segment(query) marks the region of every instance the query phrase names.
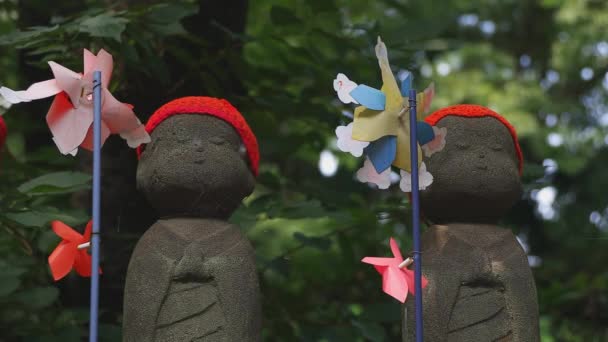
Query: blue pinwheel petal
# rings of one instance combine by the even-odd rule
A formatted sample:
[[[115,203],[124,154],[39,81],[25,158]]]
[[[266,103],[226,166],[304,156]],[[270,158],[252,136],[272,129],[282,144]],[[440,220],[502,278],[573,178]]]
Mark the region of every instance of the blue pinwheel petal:
[[[381,173],[390,167],[394,160],[396,155],[397,147],[397,136],[385,136],[373,142],[372,141],[365,150],[365,152],[375,169],[377,173]]]
[[[418,121],[417,124],[417,139],[419,143],[421,146],[426,144],[434,139],[435,137],[434,130],[433,132],[432,126],[427,123],[422,121]]]
[[[385,94],[381,91],[371,87],[361,84],[352,90],[349,94],[360,104],[370,109],[375,110],[384,110],[385,106],[386,100]]]
[[[409,97],[409,92],[411,88],[412,84],[413,76],[409,71],[406,71],[406,75],[404,79],[401,82],[401,95],[404,97]]]

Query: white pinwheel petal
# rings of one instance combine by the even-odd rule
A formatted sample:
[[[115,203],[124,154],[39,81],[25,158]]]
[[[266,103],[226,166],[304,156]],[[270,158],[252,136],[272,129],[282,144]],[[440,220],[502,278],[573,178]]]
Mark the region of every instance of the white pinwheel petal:
[[[341,102],[347,104],[352,103],[359,104],[350,94],[353,89],[357,87],[356,83],[348,79],[348,77],[341,73],[339,73],[334,80],[333,83],[334,90],[336,91]]]
[[[365,161],[363,167],[357,171],[356,176],[359,181],[365,183],[372,183],[377,185],[379,189],[388,189],[390,185],[390,167],[386,170],[379,174],[377,173],[370,160],[367,157]]]
[[[361,157],[365,148],[369,145],[369,142],[365,142],[352,139],[353,122],[352,122],[345,126],[341,126],[337,127],[335,131],[337,138],[337,146],[341,151],[350,153],[356,157]]]
[[[426,166],[423,162],[419,168],[419,190],[424,190],[433,183],[433,177],[431,173],[427,171]],[[408,193],[412,191],[411,175],[408,171],[400,170],[401,179],[400,184],[400,189],[404,192]]]
[[[34,83],[25,90],[19,91],[15,91],[11,89],[4,87],[0,87],[0,95],[5,98],[5,100],[12,104],[16,104],[22,102],[29,102],[33,100],[41,99],[55,95],[63,91],[58,86],[54,78],[50,80]]]

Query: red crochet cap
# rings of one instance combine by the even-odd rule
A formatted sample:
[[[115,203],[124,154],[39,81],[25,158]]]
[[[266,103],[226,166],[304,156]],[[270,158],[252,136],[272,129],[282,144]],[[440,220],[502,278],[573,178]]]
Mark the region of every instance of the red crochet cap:
[[[523,168],[523,157],[514,127],[502,116],[488,108],[479,105],[467,104],[463,104],[459,105],[455,105],[443,108],[433,113],[426,118],[424,121],[433,126],[444,117],[449,116],[476,117],[493,117],[502,123],[509,131],[512,137],[519,163],[519,173],[522,174]]]
[[[0,118],[0,148],[2,148],[3,147],[8,133],[6,124],[5,123],[1,115]]]
[[[259,151],[256,137],[239,111],[226,100],[210,97],[194,96],[176,99],[165,104],[158,109],[149,119],[145,126],[146,131],[150,134],[162,122],[173,115],[190,114],[210,115],[225,121],[234,127],[246,148],[248,156],[250,167],[256,177],[258,173],[259,155]],[[143,144],[137,148],[137,152],[138,160],[143,150]]]

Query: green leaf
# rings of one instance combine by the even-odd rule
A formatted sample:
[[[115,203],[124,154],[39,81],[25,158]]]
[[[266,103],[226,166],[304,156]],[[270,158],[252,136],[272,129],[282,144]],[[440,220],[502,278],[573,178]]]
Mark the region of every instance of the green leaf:
[[[156,32],[162,35],[173,35],[187,33],[180,21],[184,18],[196,14],[199,10],[199,6],[194,4],[174,3],[162,3],[151,6],[148,10],[148,12],[145,17],[146,19],[146,23]]]
[[[295,25],[299,25],[303,24],[301,20],[294,14],[292,10],[285,7],[279,6],[272,6],[270,13],[270,17],[273,24],[278,25],[283,25],[288,26]]]
[[[18,289],[21,284],[21,276],[27,272],[26,268],[15,265],[6,261],[2,261],[0,264],[0,297],[5,296],[12,293]]]
[[[21,282],[19,278],[14,277],[10,277],[0,276],[0,297],[2,297],[10,294],[14,292],[19,286]]]
[[[310,237],[303,234],[299,232],[294,232],[293,237],[304,245],[319,249],[324,251],[329,249],[331,246],[331,240],[325,237]]]
[[[25,139],[23,134],[19,132],[9,134],[6,140],[6,145],[8,150],[11,154],[18,162],[23,163],[26,161],[25,143]]]
[[[81,224],[88,221],[88,217],[84,212],[77,210],[67,210],[61,213],[57,208],[45,208],[21,212],[4,214],[4,216],[11,220],[16,222],[21,225],[28,227],[44,227],[54,220],[58,220],[68,225],[73,226]]]
[[[25,42],[31,41],[41,36],[54,31],[60,27],[57,25],[50,27],[32,27],[25,31],[14,31],[4,35],[0,36],[0,45],[16,45]]]
[[[15,299],[22,303],[26,306],[33,309],[41,309],[46,307],[50,305],[58,298],[59,292],[57,288],[48,286],[46,287],[39,287],[23,291],[18,293],[19,294],[14,295]]]
[[[60,172],[50,173],[36,178],[24,183],[18,187],[18,191],[31,195],[65,193],[72,192],[88,188],[90,186],[91,176],[87,173],[64,171],[66,172]]]
[[[286,277],[289,275],[290,269],[290,265],[289,260],[282,256],[273,259],[269,262],[268,263],[268,268],[272,270],[278,274],[282,275]]]
[[[126,30],[126,24],[130,22],[127,18],[119,17],[107,13],[103,13],[94,17],[87,18],[81,22],[78,28],[78,31],[88,34],[93,37],[111,38],[121,43],[121,34]]]

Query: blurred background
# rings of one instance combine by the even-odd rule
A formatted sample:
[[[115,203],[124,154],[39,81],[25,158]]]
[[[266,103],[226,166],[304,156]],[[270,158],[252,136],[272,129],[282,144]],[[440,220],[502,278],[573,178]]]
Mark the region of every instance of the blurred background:
[[[245,231],[256,247],[263,297],[265,341],[398,341],[400,334],[400,304],[381,292],[381,279],[371,266],[360,263],[361,257],[389,255],[388,238],[395,235],[406,252],[411,246],[410,208],[397,185],[381,192],[353,179],[362,162],[335,148],[334,127],[349,122],[353,107],[339,103],[331,82],[340,71],[356,81],[379,87],[381,81],[373,48],[378,34],[386,42],[394,72],[412,71],[415,86],[421,90],[434,80],[438,92],[432,109],[459,103],[484,104],[504,115],[518,130],[525,158],[525,195],[501,224],[513,230],[526,251],[537,282],[543,341],[608,341],[608,172],[608,2],[601,0],[300,0],[100,1],[78,0],[0,0],[0,84],[17,90],[53,77],[46,62],[52,60],[79,72],[82,68],[82,48],[109,50],[116,60],[111,90],[119,100],[133,104],[142,122],[166,101],[186,95],[209,95],[229,99],[244,114],[260,141],[262,161],[257,189],[231,219]],[[45,260],[60,240],[49,228],[49,221],[57,218],[81,230],[89,217],[90,154],[82,150],[76,158],[59,155],[44,120],[50,99],[12,106],[0,101],[0,111],[10,128],[0,167],[0,341],[77,341],[87,334],[89,281],[73,274],[54,284]],[[111,137],[103,150],[103,183],[101,340],[120,341],[122,284],[132,246],[157,217],[134,187],[136,156],[119,137]]]

